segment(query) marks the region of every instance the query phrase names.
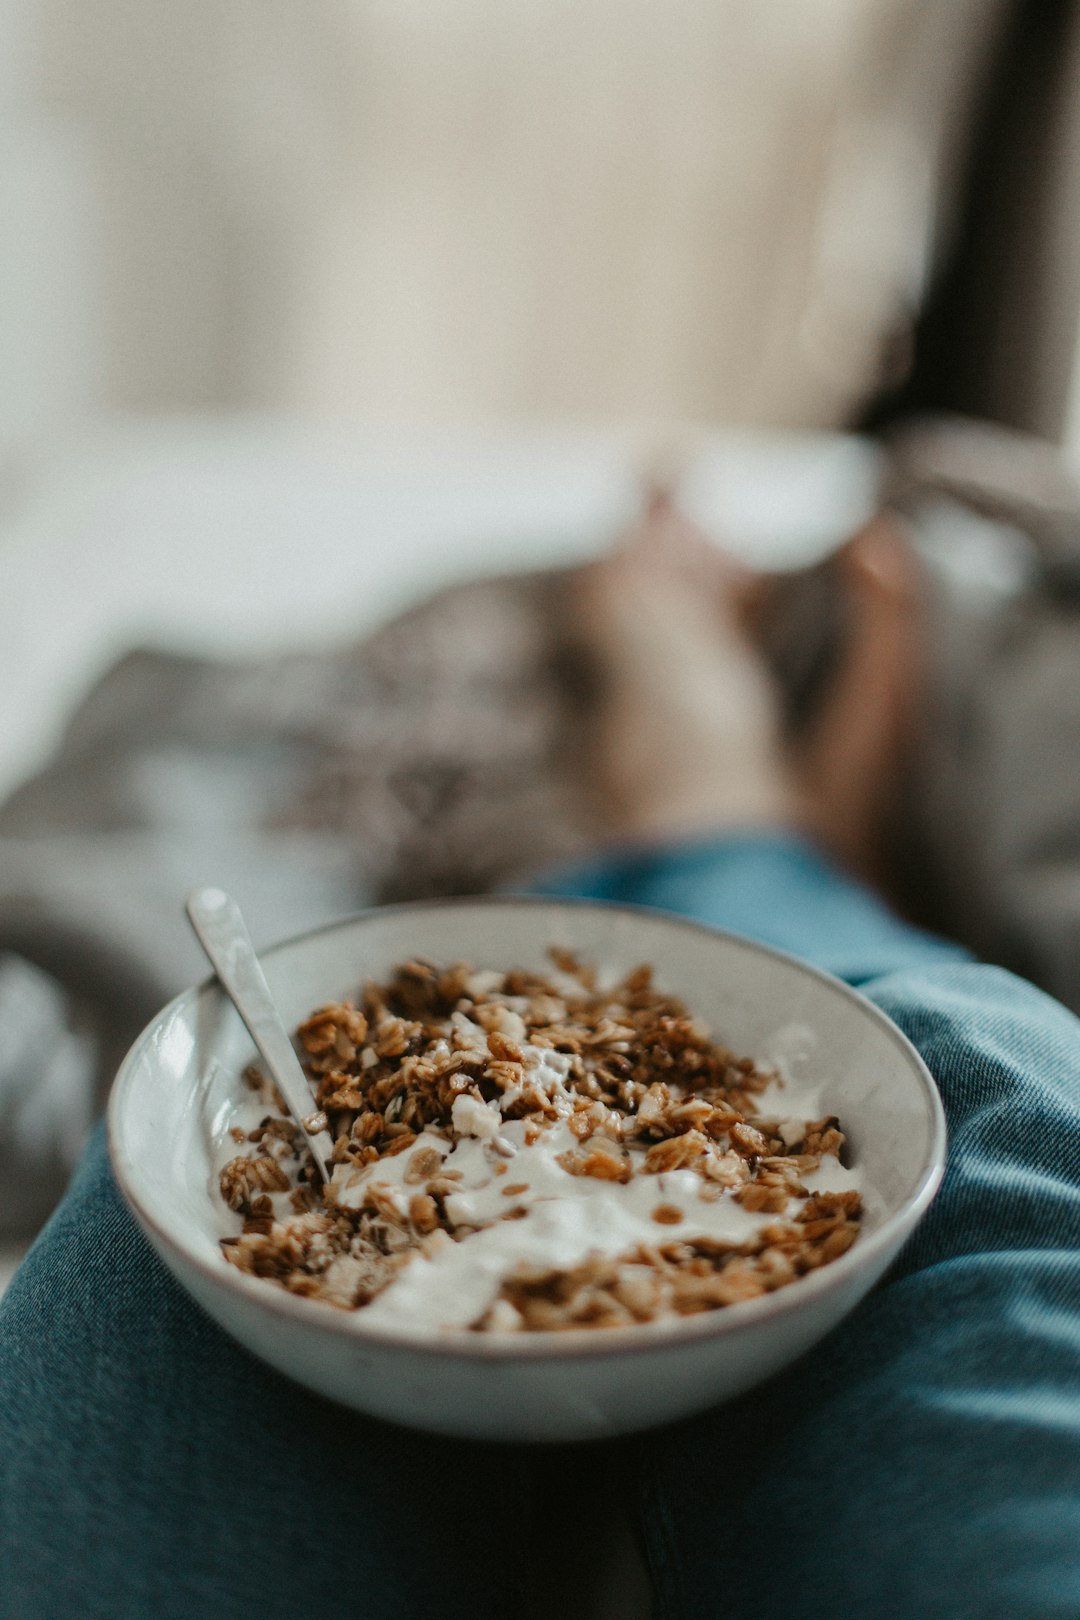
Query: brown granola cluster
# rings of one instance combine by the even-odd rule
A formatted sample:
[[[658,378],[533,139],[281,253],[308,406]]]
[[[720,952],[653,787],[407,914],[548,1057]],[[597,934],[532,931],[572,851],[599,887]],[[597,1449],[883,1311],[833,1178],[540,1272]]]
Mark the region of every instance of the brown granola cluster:
[[[461,1175],[435,1146],[415,1147],[422,1132],[452,1144],[460,1138],[451,1114],[460,1098],[500,1103],[502,1120],[524,1120],[527,1146],[563,1117],[577,1144],[557,1157],[567,1173],[621,1183],[682,1168],[696,1172],[704,1204],[732,1196],[747,1210],[773,1217],[742,1244],[677,1234],[685,1211],[659,1197],[652,1212],[657,1241],[616,1257],[593,1255],[574,1268],[519,1267],[506,1278],[497,1301],[472,1326],[481,1331],[615,1326],[713,1309],[772,1291],[847,1251],[857,1235],[861,1201],[856,1191],[811,1194],[802,1183],[828,1153],[839,1156],[845,1140],[834,1117],[803,1124],[760,1116],[754,1099],[776,1076],[715,1043],[679,1001],[654,989],[651,968],[643,965],[614,987],[598,988],[595,973],[566,951],[551,950],[560,980],[530,972],[478,973],[464,963],[445,968],[421,959],[401,965],[387,984],[366,984],[359,1007],[347,1001],[319,1008],[297,1031],[318,1106],[306,1128],[331,1131],[333,1164],[360,1171],[413,1148],[400,1193],[371,1176],[359,1207],[345,1207],[337,1196],[346,1168],[325,1188],[299,1129],[285,1116],[280,1100],[253,1131],[231,1133],[249,1148],[220,1171],[221,1195],[244,1220],[240,1235],[223,1240],[223,1253],[237,1268],[347,1309],[368,1304],[419,1251],[430,1257],[477,1229],[450,1218],[446,1200],[460,1190]],[[492,1177],[504,1177],[505,1221],[524,1218],[510,1144],[496,1134],[487,1147]],[[561,1106],[531,1075],[524,1046],[562,1054]],[[274,1095],[257,1071],[248,1070],[249,1085],[269,1100]]]

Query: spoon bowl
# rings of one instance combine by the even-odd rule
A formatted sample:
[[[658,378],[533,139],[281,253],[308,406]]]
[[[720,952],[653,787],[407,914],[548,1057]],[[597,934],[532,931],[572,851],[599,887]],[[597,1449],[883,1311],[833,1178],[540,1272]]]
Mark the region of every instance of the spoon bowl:
[[[312,1091],[279,1014],[237,903],[221,889],[209,887],[192,892],[185,905],[190,922],[221,983],[250,1033],[295,1124],[299,1127],[325,1184],[330,1177],[328,1158],[332,1143],[326,1130],[309,1130],[309,1120],[316,1110]]]

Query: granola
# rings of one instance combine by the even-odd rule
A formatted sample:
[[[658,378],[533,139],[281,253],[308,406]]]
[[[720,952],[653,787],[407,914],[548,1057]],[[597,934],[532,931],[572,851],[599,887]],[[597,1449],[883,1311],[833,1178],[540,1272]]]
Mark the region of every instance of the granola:
[[[502,1333],[629,1325],[713,1310],[773,1291],[840,1256],[856,1239],[862,1207],[857,1174],[843,1165],[844,1135],[835,1116],[804,1120],[770,1109],[781,1081],[774,1070],[724,1048],[678,1000],[656,988],[648,965],[607,987],[569,951],[553,949],[551,971],[489,971],[416,959],[400,965],[386,984],[365,984],[361,998],[320,1007],[296,1032],[316,1097],[308,1131],[331,1131],[332,1179],[324,1188],[302,1133],[255,1069],[247,1072],[260,1114],[253,1127],[229,1132],[246,1147],[220,1170],[220,1191],[241,1229],[221,1242],[227,1261],[294,1293],[365,1313],[371,1321]]]

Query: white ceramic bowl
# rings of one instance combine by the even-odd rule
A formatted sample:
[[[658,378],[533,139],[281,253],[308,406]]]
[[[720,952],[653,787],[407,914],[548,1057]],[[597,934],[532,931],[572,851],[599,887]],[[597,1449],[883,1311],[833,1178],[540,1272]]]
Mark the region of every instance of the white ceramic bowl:
[[[371,911],[265,952],[267,977],[289,1028],[322,1002],[356,993],[360,981],[417,954],[489,967],[544,966],[547,945],[566,945],[613,973],[650,961],[663,988],[681,997],[732,1048],[758,1057],[798,1049],[796,1082],[822,1088],[823,1111],[839,1114],[870,1205],[858,1241],[842,1258],[767,1296],[693,1317],[616,1329],[504,1336],[367,1328],[363,1316],[290,1295],[225,1263],[217,1242],[231,1227],[216,1185],[215,1155],[254,1048],[216,980],[192,989],[166,1007],[139,1038],[117,1076],[108,1108],[111,1155],[118,1182],[152,1244],[183,1286],[226,1331],[279,1371],[359,1411],[420,1428],[476,1438],[571,1440],[613,1435],[671,1420],[735,1395],[786,1365],[831,1330],[874,1284],[927,1209],[941,1179],[945,1150],[944,1117],[936,1088],[915,1050],[883,1014],[839,981],[754,942],[652,911],[586,902],[497,898],[401,906]]]

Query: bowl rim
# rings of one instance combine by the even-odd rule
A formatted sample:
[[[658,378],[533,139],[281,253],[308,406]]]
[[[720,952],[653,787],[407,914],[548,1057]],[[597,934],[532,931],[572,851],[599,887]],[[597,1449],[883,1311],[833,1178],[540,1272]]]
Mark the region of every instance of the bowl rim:
[[[395,1350],[431,1357],[504,1362],[567,1361],[648,1352],[739,1332],[790,1314],[819,1297],[838,1291],[914,1230],[936,1195],[944,1175],[947,1149],[947,1126],[939,1090],[919,1052],[887,1014],[843,980],[793,954],[765,944],[749,936],[656,907],[578,897],[505,893],[441,897],[364,908],[259,949],[263,961],[316,939],[386,915],[456,908],[551,907],[621,913],[731,942],[760,955],[783,962],[854,1003],[904,1055],[920,1083],[930,1122],[929,1146],[910,1194],[879,1226],[835,1260],[768,1294],[695,1315],[604,1329],[568,1329],[547,1333],[484,1334],[461,1328],[407,1330],[364,1322],[362,1311],[344,1311],[324,1301],[296,1296],[226,1264],[214,1265],[152,1212],[138,1183],[138,1168],[124,1152],[122,1119],[126,1092],[156,1030],[208,990],[225,995],[213,974],[181,992],[158,1011],[138,1035],[122,1061],[111,1087],[105,1116],[111,1169],[127,1202],[159,1249],[172,1252],[216,1289],[237,1294],[264,1313],[376,1349]]]

